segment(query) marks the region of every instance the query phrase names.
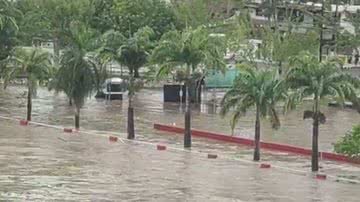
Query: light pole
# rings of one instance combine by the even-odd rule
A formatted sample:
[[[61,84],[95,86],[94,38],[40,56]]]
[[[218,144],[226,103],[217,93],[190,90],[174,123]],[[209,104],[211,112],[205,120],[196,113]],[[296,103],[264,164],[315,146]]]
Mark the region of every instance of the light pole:
[[[320,17],[320,29],[319,44],[319,60],[321,63],[322,59],[322,55],[323,39],[323,24],[322,19],[323,21],[324,7],[324,0],[322,0],[321,10]]]

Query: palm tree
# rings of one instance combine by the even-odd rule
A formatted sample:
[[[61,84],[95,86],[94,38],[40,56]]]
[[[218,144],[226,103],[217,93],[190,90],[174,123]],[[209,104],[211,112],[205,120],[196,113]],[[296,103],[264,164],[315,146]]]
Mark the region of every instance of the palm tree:
[[[341,103],[344,103],[346,98],[354,102],[354,104],[359,102],[356,96],[356,88],[359,87],[359,80],[341,72],[336,61],[327,60],[322,62],[319,62],[317,57],[307,52],[304,52],[291,60],[291,68],[288,75],[288,80],[292,89],[297,92],[300,98],[311,96],[313,97],[313,110],[304,112],[304,119],[309,118],[313,119],[312,150],[312,171],[318,171],[319,167],[318,156],[319,149],[318,148],[319,124],[325,124],[326,118],[320,109],[320,100],[326,97],[338,97]]]
[[[0,0],[0,32],[4,26],[5,27],[8,24],[12,26],[17,28],[17,24],[15,18],[15,16],[19,14],[19,11],[15,9],[11,2],[7,0]]]
[[[49,87],[57,92],[63,92],[67,95],[70,100],[72,100],[75,106],[75,128],[78,129],[80,128],[80,109],[84,104],[87,97],[91,96],[92,92],[94,89],[94,77],[93,64],[90,60],[89,55],[93,55],[90,51],[94,49],[93,43],[96,38],[94,31],[86,26],[81,24],[73,28],[71,32],[70,38],[72,42],[72,45],[67,47],[64,51],[60,59],[60,67],[57,72]]]
[[[10,80],[11,80],[21,76],[25,76],[27,80],[28,95],[27,96],[27,120],[31,122],[32,104],[32,96],[36,91],[38,84],[44,82],[48,81],[52,74],[52,66],[50,60],[50,55],[49,53],[36,48],[16,48],[12,57],[9,58],[7,62],[7,66],[4,71],[5,87]]]
[[[245,67],[240,69],[239,74],[230,90],[225,95],[221,103],[222,108],[221,111],[221,115],[224,116],[230,112],[233,112],[231,123],[232,130],[233,130],[240,117],[244,115],[251,107],[255,106],[256,110],[255,135],[255,140],[254,161],[260,161],[260,133],[261,117],[270,116],[272,125],[275,129],[279,128],[280,123],[276,109],[277,102],[286,101],[286,109],[290,108],[292,103],[290,102],[286,80],[280,76],[276,69],[264,70],[247,67]]]
[[[148,61],[148,57],[153,45],[152,38],[155,34],[153,30],[148,27],[144,27],[135,32],[134,35],[127,38],[120,33],[115,31],[110,31],[104,34],[103,38],[105,38],[107,42],[104,48],[104,53],[110,53],[113,59],[117,61],[120,64],[128,67],[129,71],[129,78],[128,93],[129,97],[128,112],[128,126],[127,124],[128,139],[134,139],[135,137],[134,117],[133,98],[136,92],[141,86],[141,82],[139,78],[139,69],[145,65]]]
[[[158,72],[158,78],[175,72],[173,70],[185,69],[186,102],[185,122],[184,143],[184,147],[191,147],[191,108],[190,103],[189,88],[191,84],[191,78],[196,71],[200,71],[207,68],[222,69],[225,65],[223,60],[226,50],[225,45],[220,37],[212,37],[206,29],[200,27],[196,29],[188,29],[182,32],[178,31],[170,31],[163,36],[159,44],[155,49],[152,56],[153,62],[160,65],[160,69]]]

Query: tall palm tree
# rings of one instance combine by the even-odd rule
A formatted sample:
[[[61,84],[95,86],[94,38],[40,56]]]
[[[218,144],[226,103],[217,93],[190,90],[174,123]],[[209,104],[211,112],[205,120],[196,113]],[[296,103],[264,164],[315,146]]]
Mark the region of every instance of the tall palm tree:
[[[188,29],[182,32],[178,31],[170,31],[163,36],[159,44],[153,52],[152,58],[153,62],[159,64],[160,68],[158,72],[158,77],[174,73],[174,70],[185,69],[186,102],[185,122],[184,143],[184,147],[191,147],[191,110],[189,92],[189,88],[191,84],[191,78],[196,71],[200,71],[207,68],[220,69],[226,67],[223,60],[226,51],[225,44],[219,37],[212,37],[206,29],[200,27],[196,29]]]
[[[27,96],[27,120],[31,122],[32,104],[32,96],[36,91],[38,84],[43,82],[48,81],[52,74],[52,67],[49,53],[36,48],[16,48],[12,57],[9,58],[7,62],[7,66],[4,71],[5,87],[9,81],[18,77],[25,76],[27,80],[28,95]]]
[[[292,103],[290,102],[286,80],[280,76],[276,69],[265,70],[252,68],[248,67],[240,68],[239,74],[230,90],[225,95],[221,103],[222,107],[220,113],[224,116],[230,112],[232,113],[231,127],[234,128],[240,117],[244,115],[251,107],[255,106],[256,111],[255,132],[255,140],[254,161],[260,161],[260,133],[261,117],[270,116],[273,129],[274,128],[279,129],[280,123],[276,109],[277,102],[286,101],[286,109],[290,108]]]
[[[128,112],[128,123],[127,125],[128,139],[135,139],[134,112],[133,103],[133,98],[136,92],[141,86],[141,82],[139,78],[139,69],[145,65],[148,61],[149,53],[153,46],[153,43],[151,39],[155,34],[153,30],[148,27],[144,27],[135,32],[133,36],[125,37],[121,33],[114,31],[110,31],[104,34],[103,38],[105,38],[107,42],[103,52],[110,53],[114,59],[120,64],[128,67],[129,71],[129,78],[128,93],[129,97]]]
[[[291,68],[288,74],[288,80],[292,89],[297,92],[300,98],[311,96],[313,97],[313,107],[311,111],[304,111],[304,119],[309,118],[313,119],[312,150],[312,171],[319,171],[318,153],[319,151],[318,147],[319,125],[325,123],[326,119],[325,115],[320,111],[320,100],[326,97],[338,97],[340,101],[343,104],[346,98],[354,102],[354,104],[358,105],[358,100],[356,96],[356,90],[359,86],[359,80],[340,71],[339,66],[335,61],[328,60],[319,62],[317,57],[307,52],[304,52],[291,60]]]
[[[94,42],[96,38],[96,33],[85,25],[78,24],[73,28],[69,37],[72,41],[72,45],[69,45],[64,51],[60,59],[60,66],[55,76],[50,85],[50,89],[53,89],[57,92],[63,92],[67,95],[70,100],[72,100],[75,106],[75,128],[78,129],[80,128],[80,109],[84,104],[87,97],[91,96],[92,92],[94,89],[94,77],[93,64],[90,60],[90,51],[94,49]]]

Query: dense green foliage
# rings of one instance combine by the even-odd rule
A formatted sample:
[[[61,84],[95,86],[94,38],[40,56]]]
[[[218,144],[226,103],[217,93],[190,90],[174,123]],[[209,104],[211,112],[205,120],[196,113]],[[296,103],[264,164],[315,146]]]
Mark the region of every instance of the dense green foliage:
[[[346,135],[339,141],[334,145],[335,152],[345,154],[352,157],[360,157],[360,125],[355,125],[352,130],[346,133]]]
[[[145,1],[141,0],[134,0],[130,1],[126,0],[115,0],[113,10],[114,14],[113,18],[114,24],[114,29],[121,32],[125,36],[131,36],[141,28],[146,27],[150,27],[155,33],[157,38],[159,38],[166,32],[175,28],[177,23],[175,19],[175,16],[173,11],[165,1],[159,0],[149,0]]]

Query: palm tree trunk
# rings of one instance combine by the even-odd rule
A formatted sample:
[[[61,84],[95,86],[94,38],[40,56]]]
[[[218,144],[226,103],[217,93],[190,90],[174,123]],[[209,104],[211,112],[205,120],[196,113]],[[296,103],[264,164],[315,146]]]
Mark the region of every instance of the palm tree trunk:
[[[197,104],[201,104],[201,91],[200,91],[202,86],[202,82],[204,78],[204,76],[202,76],[197,80],[195,82],[195,103]]]
[[[336,1],[332,3],[335,3],[335,7],[334,20],[335,23],[338,23],[338,13],[339,1],[335,0]],[[338,28],[336,26],[336,30],[334,36],[333,34],[334,38],[334,41],[338,40],[337,39]],[[334,52],[336,56],[337,54],[337,43],[335,43],[334,48]],[[340,18],[339,21],[340,23]]]
[[[134,78],[140,78],[139,69],[137,68],[135,69],[134,70]]]
[[[277,7],[277,0],[273,0],[272,4],[273,4],[274,9],[272,15],[273,15],[274,25],[274,29],[275,31],[278,30],[278,22]]]
[[[256,106],[256,115],[255,132],[255,142],[254,159],[252,160],[256,161],[259,161],[260,159],[260,110],[258,106]]]
[[[311,163],[312,171],[318,171],[319,169],[319,159],[318,161],[319,153],[318,145],[319,127],[319,111],[318,106],[319,102],[317,97],[316,95],[315,102],[314,111],[313,126],[312,145],[312,159]]]
[[[227,0],[226,13],[227,18],[230,17],[231,5],[231,4],[230,0]]]
[[[27,105],[27,121],[31,121],[32,107],[32,88],[29,80],[28,89]]]
[[[186,82],[185,87],[186,85],[186,102],[185,119],[185,123],[184,140],[184,147],[186,148],[190,148],[192,143],[191,138],[191,107],[190,103],[189,82]]]
[[[128,120],[127,127],[128,137],[126,138],[130,139],[134,139],[135,137],[134,120],[134,109],[132,105],[132,98],[130,98],[131,97],[133,96],[131,96],[129,98],[128,114]]]
[[[55,64],[59,64],[60,52],[59,38],[55,36],[53,40],[54,56],[55,56],[54,59]]]
[[[131,73],[131,76],[129,85],[129,96],[128,113],[127,127],[128,137],[126,138],[130,139],[134,139],[135,137],[134,120],[134,110],[132,101],[134,92],[131,92],[134,90],[133,81],[133,73]]]
[[[80,126],[80,107],[76,107],[75,118],[75,129],[78,130],[79,130]]]

